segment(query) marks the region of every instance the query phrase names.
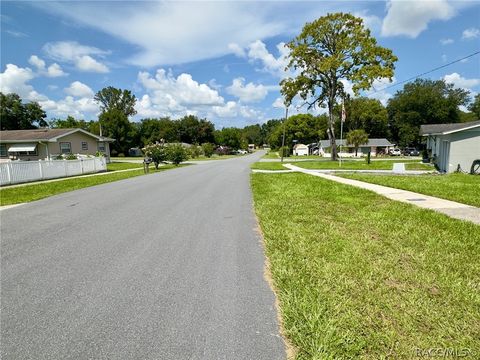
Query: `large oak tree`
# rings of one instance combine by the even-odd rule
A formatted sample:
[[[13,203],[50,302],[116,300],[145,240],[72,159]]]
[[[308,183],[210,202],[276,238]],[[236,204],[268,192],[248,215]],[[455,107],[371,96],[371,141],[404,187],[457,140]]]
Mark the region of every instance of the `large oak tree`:
[[[284,96],[286,105],[290,105],[294,97],[298,95],[308,104],[309,108],[316,106],[327,106],[329,115],[329,121],[328,136],[331,142],[332,154],[332,160],[336,160],[337,154],[335,140],[334,119],[334,108],[339,98],[345,97],[345,89],[341,80],[347,80],[352,83],[355,94],[362,90],[371,88],[373,81],[380,78],[392,79],[394,72],[394,64],[398,58],[391,51],[378,45],[376,39],[372,37],[369,29],[365,28],[362,19],[346,13],[333,13],[305,25],[300,35],[286,45],[290,50],[290,59],[287,69],[293,70],[296,76],[285,79],[281,83],[281,91]]]

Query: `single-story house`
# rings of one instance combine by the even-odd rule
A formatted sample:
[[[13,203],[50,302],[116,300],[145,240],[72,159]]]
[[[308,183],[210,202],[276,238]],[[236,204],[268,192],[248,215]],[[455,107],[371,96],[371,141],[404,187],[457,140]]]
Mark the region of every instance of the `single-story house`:
[[[395,144],[390,143],[387,139],[383,138],[372,138],[367,140],[368,142],[359,146],[358,153],[360,155],[367,155],[369,151],[373,157],[382,153],[387,154],[389,150],[394,148]],[[355,154],[355,149],[353,145],[347,145],[346,139],[336,139],[337,152],[340,152],[340,145],[342,148],[342,153]],[[329,152],[324,150],[331,147],[330,140],[320,140],[320,147],[323,152]]]
[[[40,128],[42,129],[22,130],[8,130],[0,131],[0,159],[25,160],[36,160],[51,159],[60,154],[71,154],[94,155],[99,151],[105,154],[108,163],[110,154],[109,143],[114,141],[114,139],[96,135],[82,129],[77,128],[57,129],[52,129]]]
[[[293,155],[296,156],[302,156],[309,155],[309,149],[307,145],[301,144],[295,144],[293,148]]]
[[[460,167],[461,171],[469,172],[474,160],[480,159],[480,121],[472,121],[474,122],[458,123],[438,124],[422,125],[420,129],[420,135],[426,137],[427,141],[426,145],[434,162],[440,171],[448,173],[456,171]]]

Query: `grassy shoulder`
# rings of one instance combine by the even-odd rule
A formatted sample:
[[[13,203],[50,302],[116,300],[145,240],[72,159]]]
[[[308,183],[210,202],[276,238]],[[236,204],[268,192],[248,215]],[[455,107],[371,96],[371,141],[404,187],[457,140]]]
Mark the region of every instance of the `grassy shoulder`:
[[[274,151],[270,151],[266,153],[262,158],[267,159],[276,159],[280,158],[279,153]]]
[[[433,196],[466,204],[478,207],[480,207],[480,176],[464,174],[450,174],[446,175],[430,174],[412,176],[406,175],[361,174],[337,174],[338,176],[396,188]]]
[[[143,163],[123,162],[112,162],[108,164],[107,165],[107,171],[113,171],[124,170],[142,168],[143,170]]]
[[[286,335],[297,349],[297,359],[347,359],[415,358],[416,350],[435,347],[480,350],[480,234],[478,225],[460,221],[406,204],[391,201],[371,192],[298,173],[276,175],[256,173],[251,175],[255,207],[264,236],[266,253],[270,261],[270,268],[279,300]]]
[[[253,169],[260,170],[289,170],[289,169],[284,167],[281,162],[256,162],[251,165],[252,170]]]
[[[341,167],[339,161],[323,160],[319,160],[317,161],[309,161],[293,162],[296,166],[307,169],[334,169],[357,170],[392,170],[395,161],[387,160],[380,160],[372,161],[368,165],[366,161],[348,160],[342,161]],[[416,160],[402,160],[397,162],[405,163],[406,170],[434,170],[433,166],[429,164],[424,164]],[[289,158],[285,160],[288,162]]]
[[[144,175],[143,167],[142,169],[134,170],[126,172],[114,172],[103,175],[93,176],[88,176],[62,180],[58,181],[38,183],[16,187],[9,187],[0,189],[0,206],[9,205],[34,201],[54,195],[79,189],[129,178]],[[178,167],[173,165],[165,165],[156,170],[151,167],[150,174],[167,170]]]

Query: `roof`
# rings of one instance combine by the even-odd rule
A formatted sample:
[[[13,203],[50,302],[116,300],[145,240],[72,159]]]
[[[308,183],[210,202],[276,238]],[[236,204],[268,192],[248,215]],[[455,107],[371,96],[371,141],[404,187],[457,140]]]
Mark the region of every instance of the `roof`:
[[[363,144],[359,146],[361,147],[388,147],[396,145],[391,143],[386,139],[384,138],[371,138],[373,139],[369,139],[367,144]],[[343,140],[336,139],[336,145],[339,146],[348,146],[346,140],[347,139],[341,139]],[[330,140],[321,140],[320,143],[322,148],[325,148],[330,147]]]
[[[34,141],[55,142],[60,138],[71,134],[77,132],[81,132],[92,137],[93,137],[99,141],[105,141],[110,142],[115,140],[105,137],[101,137],[82,129],[76,128],[54,129],[49,129],[41,128],[43,129],[19,130],[6,130],[0,131],[0,142],[6,142],[10,143],[15,142],[30,142]]]
[[[308,148],[308,146],[300,143],[295,145],[294,145],[293,149],[302,148]]]
[[[475,121],[471,122],[459,123],[435,124],[421,125],[420,130],[420,135],[426,136],[431,135],[444,135],[457,132],[466,130],[478,127],[480,127],[480,121]]]

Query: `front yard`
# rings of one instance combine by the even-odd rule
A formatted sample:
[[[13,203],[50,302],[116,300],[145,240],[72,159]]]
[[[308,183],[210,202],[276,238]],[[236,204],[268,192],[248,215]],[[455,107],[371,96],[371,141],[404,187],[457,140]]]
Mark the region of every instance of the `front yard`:
[[[433,196],[470,205],[480,207],[480,176],[474,175],[456,173],[445,175],[432,174],[418,175],[413,176],[409,175],[397,175],[367,174],[356,173],[354,174],[335,174],[338,176],[396,188],[402,189]]]
[[[386,160],[379,160],[371,161],[370,165],[366,161],[350,160],[346,160],[341,163],[339,161],[323,160],[316,161],[309,161],[293,162],[294,165],[306,169],[332,169],[355,170],[392,170],[393,164],[398,161]],[[405,170],[426,170],[433,171],[435,170],[433,166],[429,164],[424,164],[416,160],[400,160],[399,163],[405,163]],[[285,163],[290,162],[286,158]]]
[[[280,303],[284,332],[296,349],[296,359],[415,359],[420,351],[435,348],[450,348],[478,355],[480,348],[480,227],[471,223],[459,221],[431,211],[392,201],[371,192],[303,174],[257,174],[251,175],[256,212],[263,232],[266,252],[270,262],[270,270]]]

